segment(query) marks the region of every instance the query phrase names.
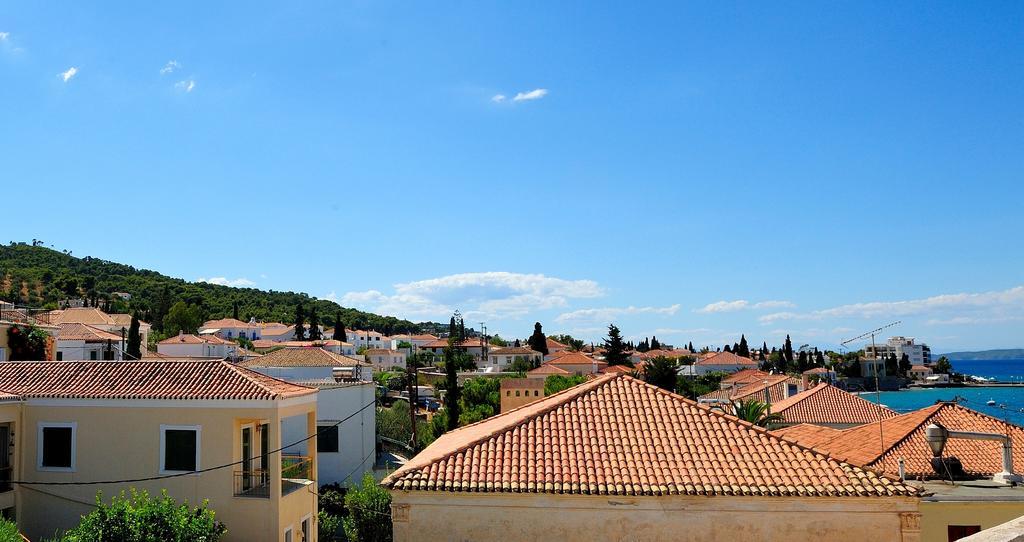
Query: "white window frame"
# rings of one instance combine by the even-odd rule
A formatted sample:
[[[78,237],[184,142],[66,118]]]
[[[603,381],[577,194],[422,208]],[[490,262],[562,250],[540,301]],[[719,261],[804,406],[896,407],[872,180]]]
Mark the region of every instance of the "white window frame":
[[[300,542],[310,542],[313,538],[312,534],[314,526],[312,520],[311,514],[307,514],[300,519],[299,526],[299,534],[302,535],[302,525],[304,521],[306,524],[308,537]]]
[[[77,422],[38,422],[37,427],[37,440],[36,444],[37,452],[37,471],[54,472],[76,472],[77,466]],[[45,428],[71,428],[71,463],[70,467],[57,467],[43,466],[43,460],[44,440],[43,433]]]
[[[293,525],[290,525],[284,529],[284,534],[283,539],[287,542],[294,542],[294,534]]]
[[[173,474],[193,471],[165,470],[166,440],[165,438],[167,430],[193,430],[196,434],[196,446],[195,469],[197,471],[201,470],[201,425],[180,425],[160,424],[159,460],[158,469],[159,474]]]

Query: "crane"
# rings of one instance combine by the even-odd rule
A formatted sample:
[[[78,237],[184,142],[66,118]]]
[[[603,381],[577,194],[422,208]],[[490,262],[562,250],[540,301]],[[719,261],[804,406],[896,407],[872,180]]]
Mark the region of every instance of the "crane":
[[[901,324],[901,321],[896,321],[873,330],[862,334],[856,337],[851,338],[841,342],[840,344],[844,347],[851,343],[869,336],[872,338],[872,345],[874,348],[874,338],[876,334],[885,329]]]

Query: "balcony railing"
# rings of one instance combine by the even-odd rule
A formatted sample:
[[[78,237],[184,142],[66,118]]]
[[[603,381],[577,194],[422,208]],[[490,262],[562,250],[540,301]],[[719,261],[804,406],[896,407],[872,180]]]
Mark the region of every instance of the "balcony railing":
[[[312,468],[312,462],[310,457],[289,454],[283,456],[281,461],[282,495],[286,495],[308,485],[311,480]],[[262,469],[254,469],[249,471],[234,471],[234,495],[238,497],[270,498],[269,472]]]
[[[48,310],[16,306],[8,304],[0,304],[0,321],[22,324],[38,324],[47,325],[52,324],[51,312]]]

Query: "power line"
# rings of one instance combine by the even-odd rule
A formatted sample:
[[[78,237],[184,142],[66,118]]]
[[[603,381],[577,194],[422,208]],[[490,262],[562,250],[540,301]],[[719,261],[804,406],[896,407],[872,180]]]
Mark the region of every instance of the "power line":
[[[19,480],[12,480],[7,483],[29,486],[85,486],[132,483],[152,481],[195,475],[240,465],[246,461],[251,461],[258,458],[254,456],[242,460],[198,470],[158,476],[130,479],[77,482],[42,482]],[[279,453],[286,449],[310,440],[321,434],[324,430],[336,427],[370,407],[376,405],[376,399],[346,417],[331,425],[323,425],[318,431],[299,440],[266,453],[268,455]]]

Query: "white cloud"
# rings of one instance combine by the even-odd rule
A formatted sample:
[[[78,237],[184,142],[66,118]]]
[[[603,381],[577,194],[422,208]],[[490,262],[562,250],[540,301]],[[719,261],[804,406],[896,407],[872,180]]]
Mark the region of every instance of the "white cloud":
[[[539,88],[526,92],[518,92],[512,101],[516,102],[534,100],[542,98],[548,94],[548,89]]]
[[[72,79],[79,71],[77,67],[70,67],[69,69],[59,74],[58,73],[58,77],[62,78],[65,83]]]
[[[491,101],[495,103],[501,103],[506,101],[506,96],[502,94],[497,94],[497,95],[492,96]]]
[[[195,88],[196,84],[194,80],[189,79],[180,81],[175,84],[175,88],[184,92],[189,93]]]
[[[763,323],[790,320],[817,320],[839,318],[864,318],[899,317],[955,313],[951,316],[962,318],[968,316],[957,313],[983,311],[985,318],[1007,317],[1006,312],[1024,312],[1024,285],[1005,290],[973,293],[944,294],[920,299],[880,302],[854,303],[806,313],[782,312],[765,315],[758,319]]]
[[[9,37],[9,32],[0,32],[0,41],[7,41]]]
[[[733,312],[750,309],[757,310],[776,308],[794,307],[796,305],[791,302],[779,300],[771,300],[754,303],[744,300],[726,301],[724,300],[709,304],[700,309],[696,309],[695,312],[700,313],[716,313]]]
[[[564,313],[557,316],[555,320],[558,322],[579,321],[600,322],[611,322],[617,318],[625,315],[648,314],[654,314],[671,316],[677,313],[680,307],[679,303],[666,307],[637,307],[633,306],[623,307],[611,307],[582,309]]]
[[[592,298],[603,295],[604,291],[596,282],[589,280],[569,280],[537,274],[525,274],[505,272],[482,272],[457,274],[436,278],[394,285],[394,292],[389,294],[376,290],[345,293],[340,300],[340,304],[408,318],[444,318],[458,308],[468,317],[515,317],[522,316],[534,310],[565,307],[570,299]]]
[[[164,75],[172,73],[176,70],[181,67],[181,64],[175,60],[167,61],[167,64],[162,68],[161,68],[159,74]]]
[[[212,284],[234,287],[253,287],[256,283],[246,278],[242,277],[234,279],[229,279],[225,277],[212,277],[208,278],[201,278],[197,279],[197,282],[204,282]]]

